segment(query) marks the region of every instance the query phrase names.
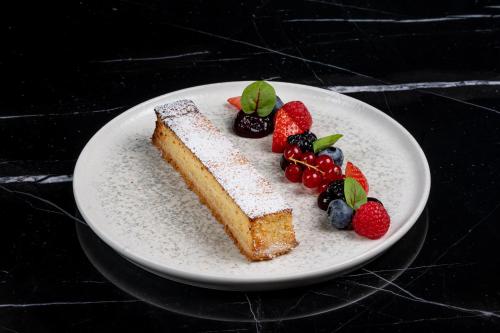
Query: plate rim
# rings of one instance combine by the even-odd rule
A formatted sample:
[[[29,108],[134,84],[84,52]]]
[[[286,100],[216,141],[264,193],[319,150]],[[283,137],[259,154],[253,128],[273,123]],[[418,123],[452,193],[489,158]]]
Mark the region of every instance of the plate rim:
[[[83,200],[79,193],[79,182],[83,161],[93,145],[105,131],[123,118],[127,118],[143,106],[165,98],[169,95],[186,93],[190,91],[223,85],[248,84],[254,81],[226,81],[195,86],[173,91],[154,97],[132,107],[110,120],[92,136],[80,153],[73,172],[73,193],[78,210],[89,227],[107,244],[121,255],[161,273],[161,275],[171,276],[188,283],[192,281],[198,284],[217,285],[248,285],[290,283],[294,281],[300,281],[303,285],[308,280],[317,280],[329,275],[334,275],[351,267],[358,266],[382,253],[402,238],[415,223],[424,210],[430,193],[431,181],[430,167],[424,152],[416,140],[407,129],[394,119],[380,110],[366,103],[355,98],[326,89],[307,85],[280,81],[271,81],[280,85],[290,86],[315,92],[330,94],[332,97],[339,98],[349,103],[357,104],[377,114],[397,128],[408,140],[418,154],[418,159],[422,162],[424,181],[423,192],[414,210],[407,220],[397,231],[375,247],[349,260],[319,269],[303,271],[293,274],[251,277],[237,276],[219,276],[178,269],[160,264],[130,251],[115,241],[93,223],[82,207]]]

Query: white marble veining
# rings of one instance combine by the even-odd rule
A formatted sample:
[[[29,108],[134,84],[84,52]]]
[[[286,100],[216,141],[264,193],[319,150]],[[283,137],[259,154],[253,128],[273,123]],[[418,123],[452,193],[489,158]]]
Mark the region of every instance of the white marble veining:
[[[70,182],[74,179],[72,175],[23,175],[19,176],[0,176],[0,184],[21,183],[33,183],[44,184],[59,183]]]
[[[163,56],[153,57],[140,57],[132,58],[134,57],[124,58],[112,59],[96,61],[96,62],[103,63],[110,63],[131,62],[135,62],[154,61],[183,58],[192,56],[199,55],[209,54],[211,52],[207,50],[203,50],[205,51],[200,51],[192,52],[181,54]]]
[[[0,120],[26,118],[35,118],[48,117],[71,116],[80,115],[84,114],[103,113],[115,111],[124,108],[124,106],[117,106],[119,107],[108,108],[93,110],[83,111],[79,111],[60,113],[52,113],[30,114],[24,114],[10,115],[0,116]]]
[[[427,23],[448,21],[465,20],[473,19],[486,18],[495,19],[500,17],[500,15],[472,14],[470,15],[453,15],[442,17],[421,18],[411,19],[394,19],[378,18],[374,19],[356,18],[301,18],[284,20],[284,22],[342,22],[365,23],[394,23],[398,24],[413,23]]]
[[[383,92],[404,91],[422,89],[427,89],[436,88],[440,89],[473,86],[500,86],[500,81],[490,80],[465,80],[461,81],[448,81],[426,82],[417,82],[394,84],[372,85],[348,86],[330,86],[326,89],[341,93],[374,92]]]

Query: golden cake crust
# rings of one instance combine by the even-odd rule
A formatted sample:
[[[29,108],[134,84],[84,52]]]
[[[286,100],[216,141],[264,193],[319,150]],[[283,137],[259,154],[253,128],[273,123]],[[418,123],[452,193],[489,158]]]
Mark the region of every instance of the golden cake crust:
[[[185,146],[180,138],[165,124],[160,115],[157,115],[156,127],[152,138],[153,144],[161,150],[163,158],[173,166],[181,175],[189,188],[198,195],[200,201],[208,207],[215,218],[223,225],[226,232],[233,240],[239,249],[248,259],[253,261],[270,259],[288,252],[298,244],[293,230],[291,209],[285,209],[261,216],[247,217],[240,209],[239,216],[246,216],[247,221],[235,227],[233,221],[223,217],[214,204],[210,203],[214,196],[207,196],[203,188],[194,183],[185,163],[181,166],[168,150],[176,148],[177,152],[176,157],[180,155],[189,157],[191,166],[195,165],[201,169],[200,174],[213,179],[212,188],[216,182],[225,194],[224,200],[231,201],[232,206],[239,207],[227,191],[220,184],[207,167]]]

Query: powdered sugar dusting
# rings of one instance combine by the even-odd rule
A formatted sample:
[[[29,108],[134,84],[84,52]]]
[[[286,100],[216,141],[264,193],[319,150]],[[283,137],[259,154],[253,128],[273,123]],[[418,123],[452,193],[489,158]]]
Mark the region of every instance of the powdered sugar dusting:
[[[171,129],[206,167],[234,200],[244,213],[252,219],[285,210],[292,210],[280,194],[273,190],[271,183],[258,173],[249,161],[218,128],[199,111],[192,100],[180,100],[175,102],[156,107],[155,111],[163,121],[165,125]]]

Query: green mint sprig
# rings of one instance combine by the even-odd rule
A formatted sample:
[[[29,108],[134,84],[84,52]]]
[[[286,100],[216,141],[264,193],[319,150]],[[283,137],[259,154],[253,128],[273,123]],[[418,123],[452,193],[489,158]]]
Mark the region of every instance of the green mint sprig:
[[[256,112],[260,117],[264,117],[269,115],[272,111],[276,103],[276,93],[274,88],[268,83],[264,81],[256,81],[245,88],[242,94],[241,101],[242,110],[248,114]]]
[[[341,134],[333,134],[335,135],[331,135],[315,140],[313,143],[313,147],[314,153],[317,153],[321,151],[326,149],[336,143],[343,135]]]
[[[346,202],[349,206],[355,210],[357,210],[359,207],[367,202],[367,195],[365,191],[359,182],[353,178],[347,177],[344,181],[344,193]]]

